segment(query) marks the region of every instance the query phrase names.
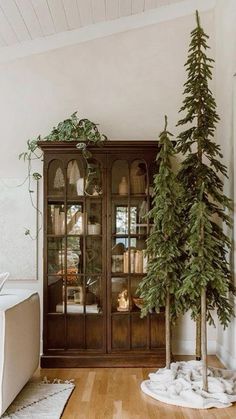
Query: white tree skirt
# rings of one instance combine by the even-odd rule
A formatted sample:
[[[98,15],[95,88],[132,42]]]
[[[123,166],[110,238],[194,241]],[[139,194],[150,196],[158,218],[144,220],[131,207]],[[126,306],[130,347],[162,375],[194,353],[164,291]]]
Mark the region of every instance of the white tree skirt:
[[[180,362],[172,363],[170,369],[163,368],[154,373],[149,374],[149,380],[146,380],[141,383],[141,388],[144,393],[162,402],[179,406],[200,409],[206,409],[214,407],[221,408],[229,407],[232,403],[236,401],[236,371],[208,367],[208,393],[202,390],[202,361],[190,361],[188,362]]]

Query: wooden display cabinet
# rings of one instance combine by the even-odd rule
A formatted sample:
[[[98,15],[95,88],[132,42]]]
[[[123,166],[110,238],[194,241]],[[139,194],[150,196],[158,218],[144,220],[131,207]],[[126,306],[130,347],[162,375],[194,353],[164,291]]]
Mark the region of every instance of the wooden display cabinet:
[[[144,319],[140,318],[140,302],[136,295],[137,287],[147,268],[147,259],[145,254],[146,240],[151,231],[152,226],[151,221],[146,216],[151,204],[152,177],[157,151],[157,141],[109,141],[102,148],[90,147],[92,157],[89,163],[93,169],[93,176],[88,176],[85,162],[76,146],[76,142],[43,142],[39,144],[44,153],[44,314],[42,367],[147,366],[163,366],[165,358],[165,346],[164,313],[157,314],[153,311]]]

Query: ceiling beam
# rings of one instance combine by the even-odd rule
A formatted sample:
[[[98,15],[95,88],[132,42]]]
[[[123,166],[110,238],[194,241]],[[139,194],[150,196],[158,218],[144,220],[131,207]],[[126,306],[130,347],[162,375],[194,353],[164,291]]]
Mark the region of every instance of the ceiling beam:
[[[101,22],[77,29],[58,33],[45,37],[39,38],[9,46],[0,47],[0,63],[2,63],[34,54],[42,53],[50,50],[57,49],[70,45],[76,44],[122,32],[147,26],[161,22],[170,21],[185,16],[193,14],[197,8],[199,12],[207,11],[215,7],[216,0],[183,0],[176,3],[163,6],[135,15],[123,17],[109,21]]]

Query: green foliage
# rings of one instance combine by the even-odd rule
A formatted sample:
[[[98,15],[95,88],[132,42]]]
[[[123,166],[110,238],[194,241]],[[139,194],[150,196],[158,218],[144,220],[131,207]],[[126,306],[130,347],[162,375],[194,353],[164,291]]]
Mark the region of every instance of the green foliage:
[[[182,227],[181,222],[181,213],[182,209],[181,202],[182,195],[180,186],[176,179],[171,167],[171,158],[176,154],[170,137],[172,134],[167,131],[167,117],[164,131],[161,133],[159,141],[160,151],[156,158],[157,164],[158,172],[154,177],[154,193],[152,203],[152,208],[147,215],[153,224],[153,230],[147,240],[147,254],[149,258],[148,263],[147,275],[144,277],[139,286],[138,291],[144,302],[141,316],[145,316],[153,307],[158,313],[161,307],[165,306],[166,295],[169,291],[171,299],[171,316],[173,321],[184,309],[184,303],[181,297],[176,300],[176,293],[181,284],[180,279],[182,267],[181,232]]]
[[[96,124],[87,119],[79,119],[77,116],[77,112],[74,112],[71,117],[59,123],[56,128],[54,126],[52,130],[43,140],[40,135],[35,139],[27,141],[27,151],[19,154],[19,159],[23,158],[24,161],[28,160],[32,160],[32,155],[36,158],[40,158],[36,154],[38,147],[38,142],[42,140],[45,141],[78,141],[76,147],[81,150],[82,154],[86,161],[91,158],[91,154],[87,148],[88,145],[92,144],[100,146],[108,139],[105,135],[100,133]]]
[[[32,160],[42,160],[42,154],[39,149],[38,142],[42,140],[45,141],[78,141],[76,147],[81,150],[82,155],[86,161],[87,167],[87,177],[90,181],[94,179],[95,174],[91,164],[90,164],[89,160],[92,156],[91,152],[88,150],[87,146],[90,145],[102,146],[107,139],[105,135],[100,133],[96,124],[88,119],[79,119],[77,116],[77,112],[74,112],[71,117],[59,123],[56,128],[54,126],[52,130],[43,140],[40,135],[36,139],[28,140],[27,143],[27,151],[23,152],[19,154],[19,159],[23,159],[27,164],[27,175],[25,181],[22,183],[28,182],[28,193],[29,191],[32,205],[38,213],[42,216],[41,212],[38,209],[32,198],[32,194],[34,191],[32,188],[32,180],[39,181],[42,177],[40,173],[36,172],[32,173]],[[32,237],[29,229],[26,229],[25,235]],[[36,237],[38,236],[38,230]]]
[[[83,119],[79,120],[77,116],[77,112],[74,112],[71,117],[59,123],[57,127],[53,127],[52,132],[45,137],[45,141],[74,141],[78,140],[80,143],[84,143],[84,146],[80,146],[77,148],[85,149],[87,143],[93,143],[99,145],[107,139],[105,135],[100,133],[98,129],[96,124],[87,119]]]
[[[186,249],[188,254],[183,277],[183,286],[178,294],[189,302],[194,320],[200,312],[200,297],[202,288],[206,288],[207,300],[207,320],[213,324],[212,310],[216,309],[220,321],[223,326],[227,326],[233,313],[233,309],[228,294],[235,291],[231,281],[231,275],[228,254],[231,246],[231,242],[224,232],[224,225],[231,229],[231,218],[229,214],[231,207],[231,201],[223,192],[224,182],[222,178],[227,176],[227,170],[220,160],[222,156],[219,145],[214,142],[215,127],[219,119],[216,109],[216,103],[208,84],[212,77],[212,64],[214,60],[207,57],[206,52],[208,48],[207,41],[208,37],[200,25],[199,16],[196,12],[197,26],[191,33],[191,39],[186,67],[188,76],[184,91],[185,97],[180,112],[184,112],[185,116],[178,122],[178,126],[188,125],[186,129],[178,135],[178,151],[187,156],[183,162],[178,177],[182,184],[185,191],[185,217],[184,222],[187,227],[186,232]]]

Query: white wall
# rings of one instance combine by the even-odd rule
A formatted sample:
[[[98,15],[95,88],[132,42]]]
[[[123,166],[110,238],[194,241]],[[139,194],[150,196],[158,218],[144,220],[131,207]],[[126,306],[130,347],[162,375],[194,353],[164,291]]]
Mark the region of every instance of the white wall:
[[[222,148],[225,163],[229,169],[229,180],[225,180],[225,193],[234,198],[234,190],[236,183],[234,185],[234,166],[236,159],[234,144],[236,140],[236,133],[234,123],[236,116],[236,84],[234,75],[236,71],[236,4],[235,0],[218,0],[215,12],[216,36],[216,94],[218,109],[221,119],[217,131],[217,139]],[[221,327],[218,328],[217,349],[217,353],[224,363],[231,368],[236,368],[236,319],[233,319],[227,331],[223,331]],[[236,247],[232,255],[232,259],[236,260]],[[234,242],[236,238],[236,230],[235,228]],[[236,279],[235,272],[233,272],[235,280],[236,285]],[[234,298],[234,305],[236,308],[236,301]]]
[[[25,148],[26,140],[39,134],[46,135],[52,126],[78,109],[79,114],[101,124],[100,128],[112,139],[155,139],[163,126],[164,113],[169,116],[169,129],[176,133],[175,125],[179,117],[178,110],[181,104],[183,85],[186,78],[184,67],[186,59],[190,32],[194,26],[194,16],[187,16],[174,20],[149,26],[49,52],[20,59],[0,66],[0,99],[1,131],[0,177],[25,176],[26,166],[16,158]],[[194,353],[194,326],[187,315],[175,329],[175,353]],[[213,48],[211,52],[214,57],[214,12],[206,12],[201,15],[202,23],[211,37],[210,42]],[[209,334],[209,351],[215,353],[216,331],[211,328]],[[38,289],[42,295],[42,268],[40,269],[40,282],[20,285]],[[42,267],[42,242],[40,238],[39,266]],[[22,247],[27,238],[22,237]]]

